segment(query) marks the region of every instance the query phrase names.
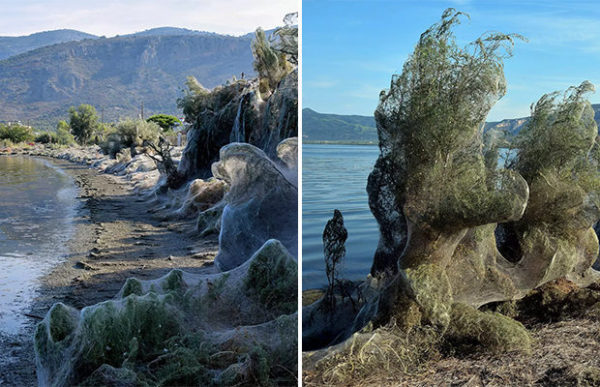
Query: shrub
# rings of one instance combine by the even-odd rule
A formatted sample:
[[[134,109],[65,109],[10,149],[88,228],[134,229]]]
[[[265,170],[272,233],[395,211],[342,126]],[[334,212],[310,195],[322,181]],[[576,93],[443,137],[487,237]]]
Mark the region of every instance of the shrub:
[[[35,139],[35,142],[38,143],[47,144],[55,142],[54,135],[53,137],[52,133],[44,132],[45,133],[38,134]]]
[[[55,137],[55,143],[62,145],[72,145],[76,142],[74,136],[70,133],[70,128],[67,122],[63,120],[60,120],[57,125]]]
[[[141,146],[146,141],[153,142],[157,142],[162,128],[157,124],[153,122],[149,122],[141,120],[127,120],[118,124],[116,129],[121,141],[121,145],[125,147],[136,146]]]
[[[103,139],[99,144],[104,153],[113,156],[113,157],[123,149],[133,146],[143,146],[145,142],[157,143],[162,130],[160,126],[153,122],[149,122],[142,120],[130,120],[121,121],[115,128],[106,126],[102,135]]]
[[[32,127],[25,126],[18,124],[12,124],[10,125],[0,125],[0,139],[9,140],[14,143],[27,142],[33,141],[35,138]]]

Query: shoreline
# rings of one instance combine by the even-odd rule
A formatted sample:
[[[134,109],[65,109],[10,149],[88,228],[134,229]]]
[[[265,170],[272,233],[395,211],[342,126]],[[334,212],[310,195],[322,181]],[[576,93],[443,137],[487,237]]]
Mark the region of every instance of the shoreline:
[[[303,145],[308,145],[306,144],[313,145],[355,145],[378,146],[378,142],[376,141],[347,141],[339,140],[341,141],[329,140],[312,140],[314,141],[306,140],[308,141],[303,141]]]
[[[76,208],[74,233],[67,245],[68,255],[47,274],[40,278],[39,288],[29,310],[23,311],[31,320],[20,335],[0,337],[0,384],[29,386],[37,384],[32,337],[37,324],[55,302],[61,302],[77,308],[81,308],[114,298],[129,276],[144,279],[158,278],[175,268],[190,272],[216,272],[212,262],[218,250],[217,236],[198,237],[192,219],[167,219],[167,213],[156,209],[161,204],[157,199],[145,198],[134,190],[134,181],[102,172],[87,165],[50,157],[28,155],[48,161],[68,174],[78,188],[78,198],[81,202]]]

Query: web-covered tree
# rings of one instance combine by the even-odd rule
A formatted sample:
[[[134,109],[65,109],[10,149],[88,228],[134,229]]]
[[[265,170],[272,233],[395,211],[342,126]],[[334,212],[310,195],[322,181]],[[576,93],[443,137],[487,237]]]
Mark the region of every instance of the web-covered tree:
[[[254,67],[258,74],[258,79],[252,78],[233,79],[210,90],[203,86],[194,77],[189,77],[186,83],[187,89],[183,97],[178,100],[178,107],[182,108],[186,123],[190,124],[187,136],[187,143],[178,170],[188,178],[212,176],[210,165],[218,159],[218,152],[223,146],[232,142],[246,142],[265,150],[269,156],[275,156],[277,144],[285,138],[297,136],[297,83],[298,70],[293,61],[297,59],[297,49],[291,46],[297,42],[297,26],[292,25],[294,17],[288,15],[285,20],[286,26],[275,30],[274,37],[268,38],[264,31],[258,28],[252,46],[254,57]]]
[[[266,98],[275,90],[279,82],[293,69],[293,65],[297,65],[298,61],[298,38],[297,17],[297,13],[287,14],[284,20],[285,26],[276,29],[269,40],[262,28],[258,28],[255,33],[255,38],[252,43],[252,49],[254,57],[254,68],[258,75],[260,83],[259,90]]]
[[[338,278],[338,274],[339,266],[345,256],[346,252],[345,244],[348,234],[344,224],[343,217],[340,211],[336,209],[332,218],[327,223],[322,236],[324,248],[324,258],[326,266],[326,273],[328,281],[328,285],[325,297],[327,307],[332,311],[335,307],[335,289]]]
[[[515,149],[517,155],[499,168],[497,143],[485,143],[483,130],[487,114],[506,90],[502,61],[509,56],[517,35],[488,33],[463,49],[457,46],[451,30],[464,15],[449,8],[440,21],[422,34],[402,73],[392,77],[390,89],[382,91],[375,115],[380,142],[380,156],[368,181],[369,205],[379,224],[381,236],[371,271],[373,278],[363,284],[365,300],[360,311],[348,320],[342,307],[334,320],[346,327],[335,327],[319,317],[317,307],[306,309],[305,344],[335,343],[360,330],[349,342],[348,353],[333,359],[339,364],[359,353],[369,353],[374,345],[379,353],[370,357],[390,363],[390,356],[408,351],[404,337],[421,338],[431,346],[444,342],[477,344],[490,351],[516,350],[529,351],[532,339],[523,325],[509,317],[489,310],[498,302],[519,300],[550,280],[566,279],[581,287],[600,280],[599,273],[591,268],[598,255],[598,240],[592,227],[600,217],[597,129],[592,108],[584,96],[594,88],[588,81],[567,90],[562,98],[556,93],[543,96],[532,109],[532,117],[513,144],[505,144]],[[347,364],[367,363],[353,358]],[[379,345],[392,349],[386,353]]]
[[[380,323],[390,319],[405,320],[407,310],[413,311],[411,322],[436,326],[448,336],[484,342],[497,349],[521,349],[529,345],[528,334],[520,324],[503,316],[477,311],[479,307],[491,302],[518,299],[539,285],[562,277],[594,279],[591,266],[597,254],[598,244],[592,225],[599,219],[597,195],[600,187],[596,160],[592,156],[597,130],[590,104],[582,96],[593,88],[589,82],[568,90],[563,101],[557,101],[557,94],[545,95],[536,105],[531,119],[517,142],[517,156],[507,169],[498,169],[492,146],[484,156],[483,125],[490,109],[506,90],[503,63],[518,36],[494,33],[483,36],[462,50],[456,44],[450,28],[460,21],[461,13],[450,9],[443,14],[442,20],[424,33],[400,75],[393,77],[390,89],[382,92],[375,115],[381,143],[381,155],[369,180],[370,205],[380,224],[382,236],[372,270],[374,275],[400,270],[381,298],[377,318]],[[518,256],[506,257],[499,252],[512,244]],[[496,233],[509,237],[497,240]]]

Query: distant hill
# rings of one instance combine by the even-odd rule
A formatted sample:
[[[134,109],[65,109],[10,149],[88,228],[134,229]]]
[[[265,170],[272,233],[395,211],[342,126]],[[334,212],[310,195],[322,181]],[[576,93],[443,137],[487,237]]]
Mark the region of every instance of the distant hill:
[[[511,119],[507,119],[497,122],[488,122],[485,126],[485,130],[494,129],[505,131],[511,134],[516,134],[529,119],[529,117],[524,117],[522,118]],[[593,104],[592,107],[596,113],[594,118],[599,128],[600,133],[600,104]]]
[[[124,35],[122,36],[153,36],[176,35],[218,35],[218,33],[193,30],[188,29],[184,28],[170,27],[159,27],[157,28],[149,29],[144,31],[138,32],[132,34]]]
[[[309,108],[305,108],[302,113],[303,121],[303,140],[307,142],[343,142],[366,143],[378,143],[377,132],[374,117],[370,116],[345,115],[327,114],[319,113]],[[515,135],[530,118],[526,118],[506,119],[501,121],[486,123],[485,130],[495,129],[505,131]],[[600,129],[600,104],[591,105],[595,111],[595,119]]]
[[[0,37],[0,60],[45,46],[72,41],[79,41],[85,39],[95,39],[97,36],[74,30],[62,29],[63,30],[58,30],[35,33],[27,36],[11,37]]]
[[[87,103],[95,106],[107,122],[138,115],[143,101],[145,116],[155,113],[177,114],[176,99],[181,96],[187,76],[195,76],[205,87],[212,88],[244,72],[248,78],[254,75],[251,45],[252,35],[237,37],[177,29],[168,27],[125,36],[74,41],[43,47],[0,61],[0,121],[21,121],[44,127],[52,127],[59,118],[66,118],[69,106]]]
[[[302,112],[302,136],[304,141],[316,141],[320,142],[324,141],[341,142],[356,142],[377,143],[378,141],[374,117],[370,116],[326,114],[319,113],[309,108],[305,108]]]

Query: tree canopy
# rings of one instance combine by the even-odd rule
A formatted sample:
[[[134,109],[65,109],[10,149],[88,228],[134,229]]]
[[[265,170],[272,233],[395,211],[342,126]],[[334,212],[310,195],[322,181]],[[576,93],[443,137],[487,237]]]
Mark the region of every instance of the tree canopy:
[[[80,104],[77,108],[71,107],[69,111],[70,118],[69,123],[72,133],[79,144],[84,145],[88,143],[99,124],[98,116],[96,110],[93,106],[86,104]]]
[[[147,119],[148,122],[153,122],[159,125],[165,132],[174,129],[176,126],[181,124],[181,121],[176,117],[171,115],[163,114],[157,114],[152,116]]]

